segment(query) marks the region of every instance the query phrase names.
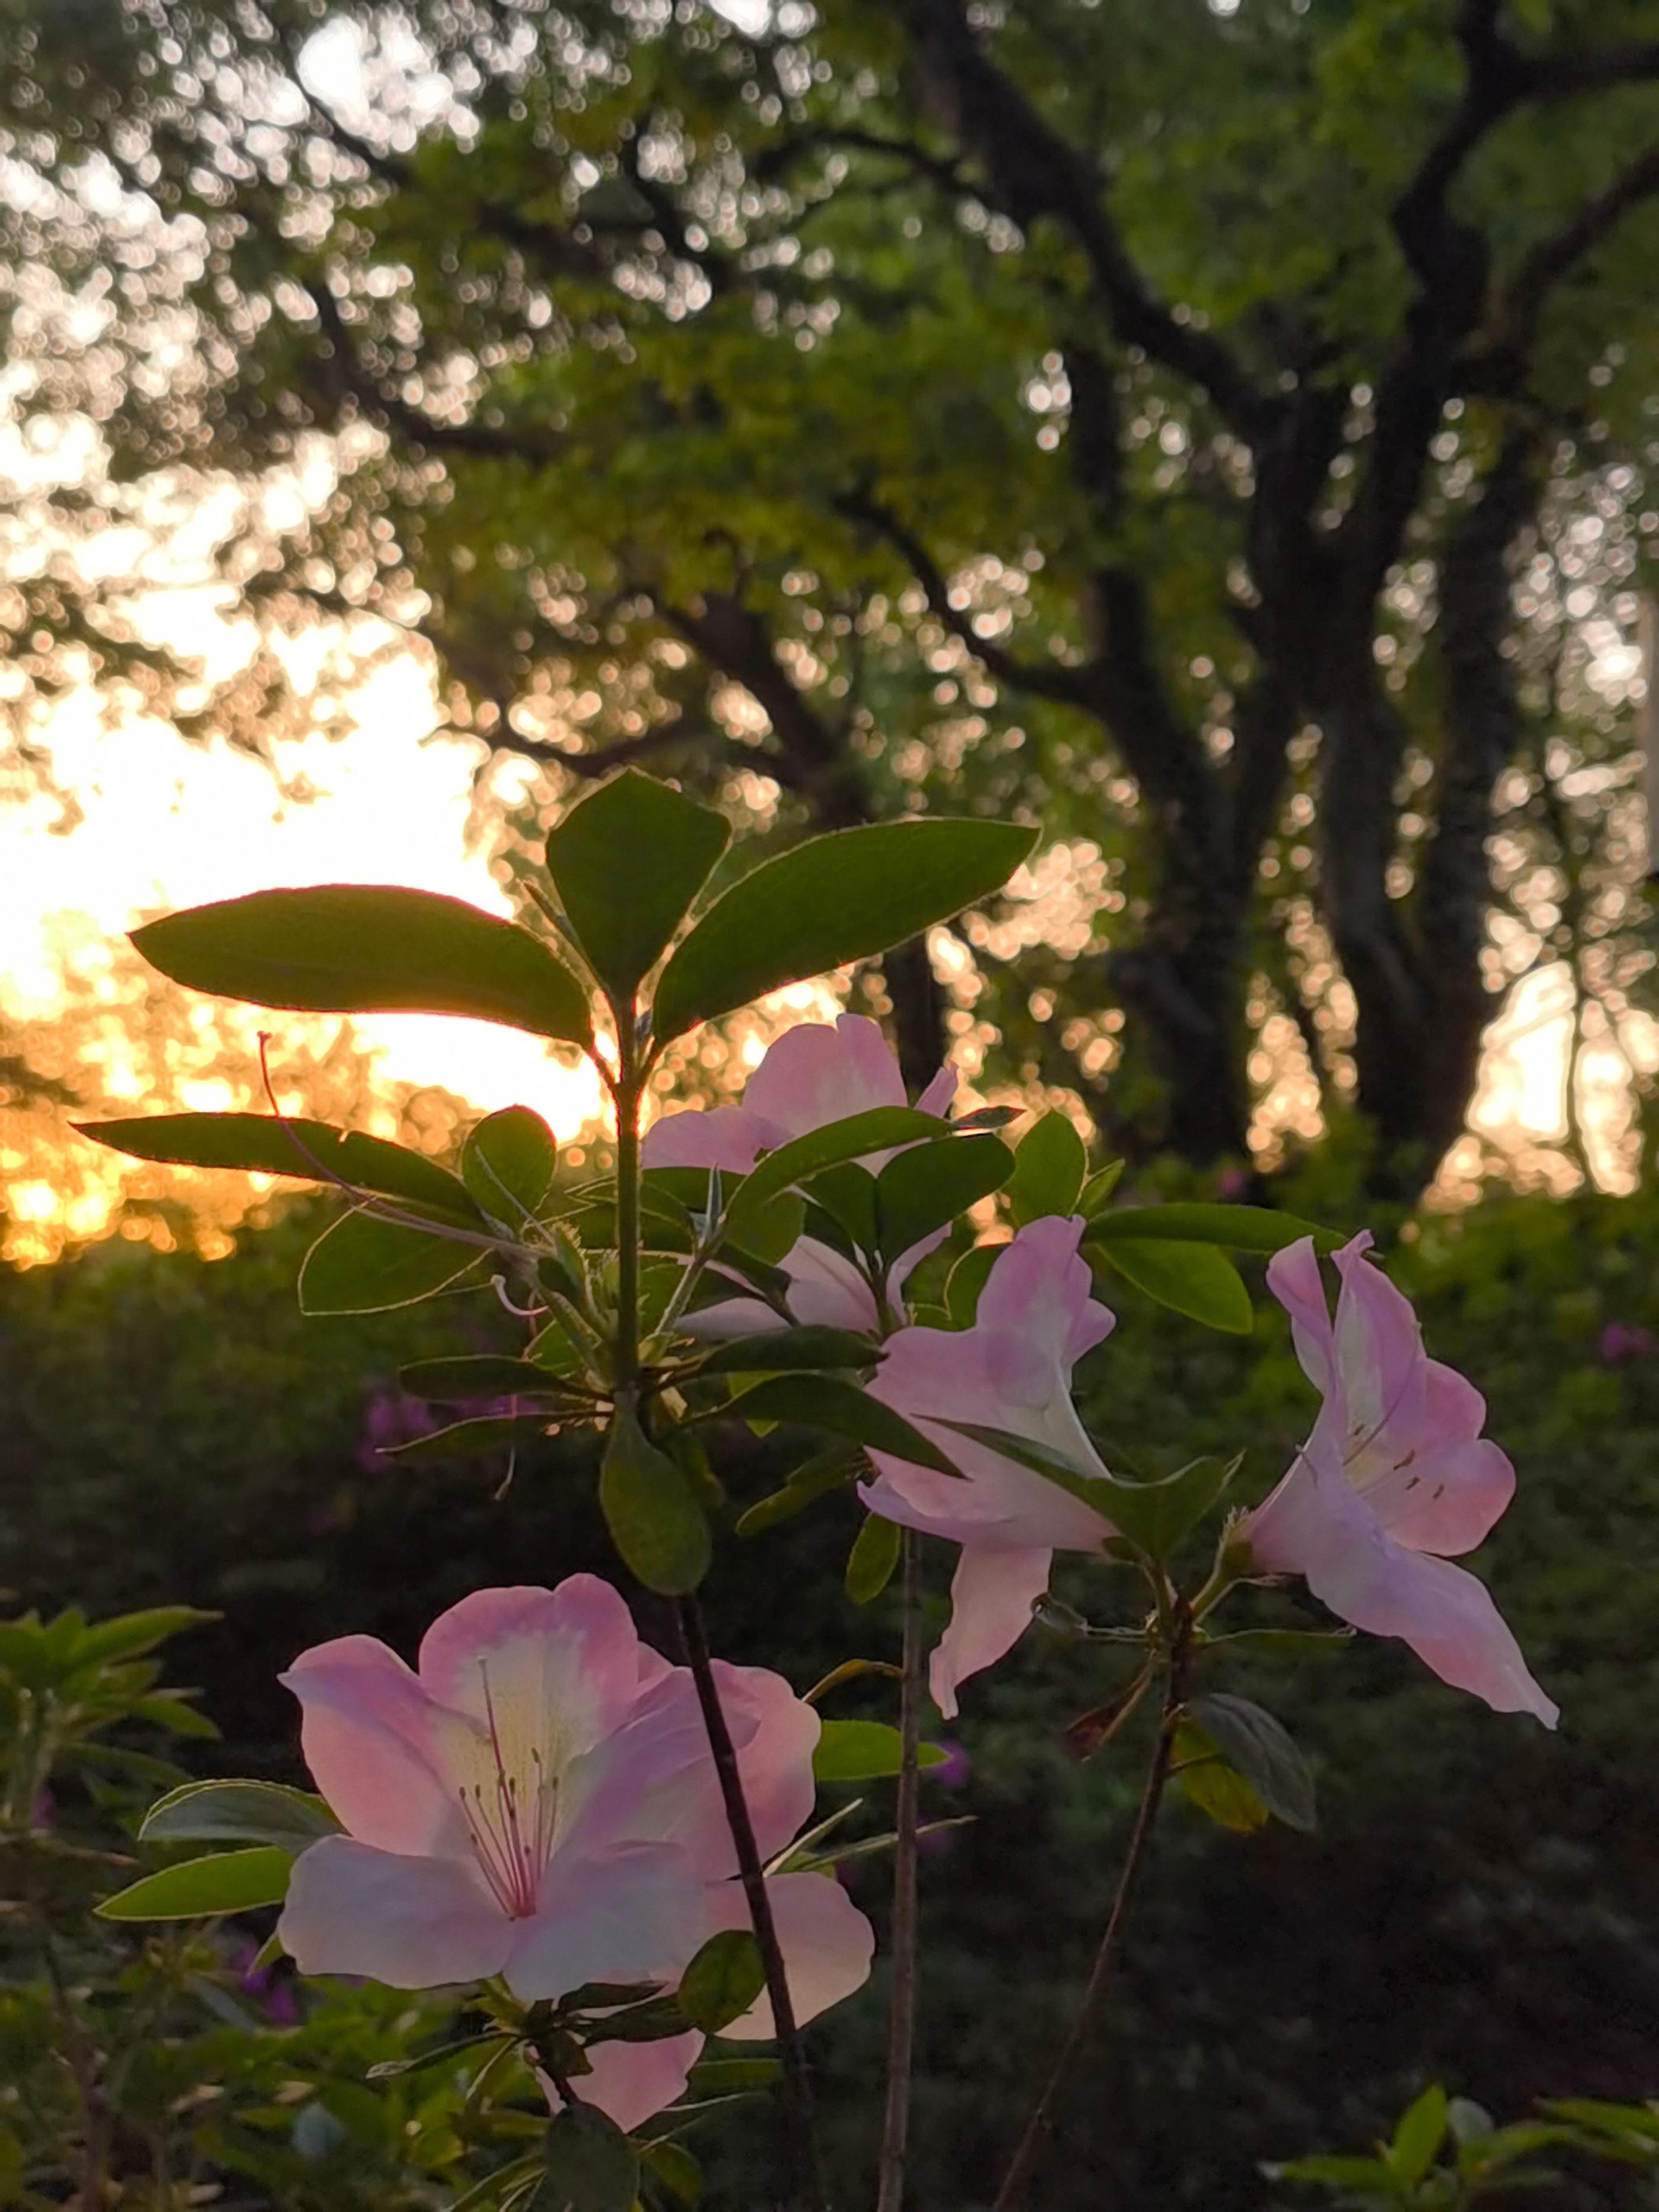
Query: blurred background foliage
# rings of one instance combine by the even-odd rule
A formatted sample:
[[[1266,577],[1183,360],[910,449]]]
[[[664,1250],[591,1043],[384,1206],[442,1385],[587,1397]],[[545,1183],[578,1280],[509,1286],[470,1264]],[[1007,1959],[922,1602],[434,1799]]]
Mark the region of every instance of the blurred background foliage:
[[[1065,2122],[1048,2203],[1064,2212],[1114,2201],[1238,2208],[1299,2201],[1257,2163],[1368,2142],[1431,2080],[1510,2120],[1540,2096],[1647,2094],[1659,2026],[1659,1771],[1651,1747],[1659,1635],[1646,1570],[1659,1493],[1659,1296],[1650,1263],[1659,1219],[1654,1200],[1584,1195],[1562,1202],[1504,1197],[1455,1217],[1399,1213],[1385,1237],[1392,1273],[1418,1301],[1431,1348],[1475,1378],[1521,1475],[1517,1498],[1480,1562],[1565,1719],[1556,1739],[1443,1690],[1401,1647],[1361,1641],[1296,1662],[1252,1661],[1230,1678],[1286,1718],[1316,1765],[1320,1833],[1225,1834],[1178,1802],[1166,1814],[1109,2031]],[[494,1341],[492,1312],[474,1298],[368,1320],[301,1322],[291,1285],[317,1207],[295,1200],[216,1263],[112,1240],[57,1267],[0,1275],[0,1574],[8,1610],[78,1602],[93,1615],[177,1600],[218,1613],[171,1644],[169,1679],[204,1682],[222,1741],[183,1746],[194,1770],[297,1777],[295,1717],[273,1676],[302,1644],[352,1629],[382,1634],[407,1652],[438,1609],[477,1584],[611,1568],[581,1445],[551,1437],[523,1456],[499,1502],[503,1466],[403,1469],[374,1454],[426,1418],[392,1379],[408,1358]],[[1110,1689],[1110,1654],[1042,1626],[966,1701],[958,1759],[927,1787],[933,1814],[974,1815],[927,1854],[917,2204],[940,2212],[981,2203],[1043,2049],[1060,2033],[1095,1939],[1136,1777],[1133,1742],[1079,1765],[1060,1731]],[[1264,1492],[1306,1428],[1310,1397],[1270,1300],[1249,1342],[1204,1333],[1123,1291],[1119,1328],[1079,1374],[1092,1426],[1157,1469],[1203,1449],[1249,1448],[1244,1483]],[[849,1651],[890,1656],[894,1623],[850,1607],[839,1582],[854,1514],[838,1500],[751,1542],[723,1545],[708,1598],[725,1649],[810,1683]],[[325,1997],[314,2031],[262,2027],[242,2096],[282,2076],[297,2118],[322,2079],[343,2081],[386,2024],[368,1994]],[[162,1974],[182,2071],[229,2065],[208,1989],[234,1981],[222,1938],[215,1963],[163,1945],[140,1977]],[[829,2020],[817,2038],[836,2113],[877,2077],[880,1990]],[[294,2159],[228,2202],[353,2203],[351,2194],[311,2196],[301,2136]],[[402,2154],[350,2139],[389,2203],[428,2201]],[[715,2203],[748,2203],[742,2125],[711,2166]],[[1060,1594],[1098,1620],[1113,1618],[1112,1579],[1073,1569]],[[1306,1177],[1299,1202],[1340,1222],[1343,1170],[1331,1159]],[[1626,2202],[1600,2166],[1559,2185],[1553,2204]],[[722,1467],[738,1503],[769,1486],[764,1444]],[[21,1974],[6,2001],[15,2050],[47,1994]],[[867,2182],[852,2122],[832,2146],[851,2202]],[[854,1877],[879,1918],[885,1875],[873,1864]],[[1285,1596],[1261,1596],[1262,1620],[1310,1619]],[[641,1626],[672,1650],[671,1625],[644,1599]],[[361,2085],[329,2092],[349,2124]],[[140,1973],[128,1954],[86,1972]],[[405,2032],[434,2032],[417,2004]]]

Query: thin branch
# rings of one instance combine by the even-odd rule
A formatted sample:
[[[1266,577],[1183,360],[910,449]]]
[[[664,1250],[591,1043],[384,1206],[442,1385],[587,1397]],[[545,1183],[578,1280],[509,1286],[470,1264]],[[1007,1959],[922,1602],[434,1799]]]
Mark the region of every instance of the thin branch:
[[[1170,1771],[1176,1732],[1180,1721],[1184,1686],[1186,1644],[1183,1639],[1171,1656],[1158,1732],[1106,1925],[1078,2014],[1018,2145],[993,2207],[993,2212],[1013,2212],[1024,2197],[1054,2126],[1059,2100],[1086,2045],[1109,1985],[1117,1955],[1119,1938]]]
[[[836,501],[837,511],[849,520],[861,524],[884,538],[902,556],[922,586],[931,611],[951,633],[961,640],[999,684],[1062,703],[1086,708],[1090,689],[1083,672],[1056,664],[1034,665],[1022,662],[975,631],[969,612],[952,605],[946,578],[919,537],[894,512],[866,493],[845,495]]]
[[[892,1990],[889,2015],[885,2099],[881,2142],[877,2212],[902,2212],[907,2154],[914,2052],[918,1973],[917,1881],[919,1807],[919,1736],[922,1690],[922,1646],[919,1538],[913,1529],[903,1531],[903,1634],[901,1701],[901,1764],[898,1784],[891,1935]]]
[[[1601,193],[1586,204],[1573,218],[1553,234],[1535,245],[1526,255],[1494,306],[1488,320],[1489,336],[1482,344],[1477,363],[1478,381],[1482,391],[1513,392],[1519,387],[1543,307],[1550,291],[1639,204],[1659,195],[1659,145],[1653,145],[1632,160]]]
[[[829,2200],[815,2124],[811,2086],[760,1856],[744,1793],[738,1761],[720,1698],[700,1607],[694,1595],[678,1599],[676,1609],[706,1729],[753,1929],[761,1954],[783,2069],[783,2100],[798,2197],[813,2212],[829,2212]]]

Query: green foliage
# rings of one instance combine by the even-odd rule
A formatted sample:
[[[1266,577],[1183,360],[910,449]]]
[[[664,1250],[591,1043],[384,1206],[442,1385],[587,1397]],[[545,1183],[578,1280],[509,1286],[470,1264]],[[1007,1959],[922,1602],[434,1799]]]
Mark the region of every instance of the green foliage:
[[[517,1027],[553,1040],[583,1042],[592,1032],[586,996],[574,975],[540,939],[459,899],[401,887],[352,884],[264,891],[167,916],[133,933],[134,945],[161,972],[191,988],[262,1006],[315,1011],[356,1012],[398,1010],[457,1014]]]
[[[831,1720],[824,1722],[813,1759],[813,1772],[820,1782],[848,1783],[896,1776],[901,1771],[902,1740],[898,1730],[886,1723],[864,1720]],[[948,1755],[936,1745],[923,1743],[918,1748],[918,1764],[924,1768],[941,1765]]]
[[[74,1125],[82,1134],[134,1157],[169,1163],[240,1169],[319,1182],[337,1180],[359,1190],[409,1201],[473,1224],[479,1214],[461,1180],[422,1154],[360,1132],[347,1132],[311,1120],[227,1113],[167,1115]]]
[[[617,1007],[626,1007],[723,854],[732,833],[723,817],[686,799],[663,783],[629,769],[572,810],[550,836],[545,850],[548,869],[577,943]]]
[[[679,1465],[647,1437],[632,1400],[619,1398],[606,1437],[599,1489],[600,1503],[618,1554],[646,1588],[662,1595],[681,1595],[694,1589],[707,1573],[713,1547],[705,1511]]]
[[[511,1106],[486,1116],[470,1131],[462,1152],[462,1177],[477,1206],[492,1218],[516,1228],[538,1213],[554,1178],[557,1144],[543,1117],[525,1106]]]
[[[716,902],[671,957],[653,998],[653,1028],[662,1041],[782,986],[887,950],[997,890],[1032,849],[1036,834],[1010,823],[961,820],[872,825],[815,839],[753,870]]]
[[[1148,1239],[1141,1242],[1120,1234],[1089,1247],[1090,1258],[1103,1262],[1108,1279],[1114,1271],[1164,1305],[1210,1328],[1236,1334],[1249,1334],[1254,1322],[1249,1294],[1233,1262],[1214,1245],[1185,1241]]]
[[[455,1241],[442,1233],[449,1224],[434,1218],[437,1234],[355,1209],[342,1215],[326,1229],[306,1256],[298,1278],[300,1308],[309,1316],[329,1316],[383,1312],[419,1303],[476,1272],[483,1255],[477,1240]]]
[[[676,1993],[678,2009],[687,2022],[710,2035],[718,2034],[750,2009],[765,1989],[765,1971],[757,1939],[749,1929],[727,1929],[709,1937],[686,1966]]]
[[[1087,1171],[1085,1147],[1068,1116],[1054,1109],[1043,1116],[1024,1138],[1016,1152],[1013,1171],[1005,1192],[1005,1200],[1017,1226],[1044,1214],[1069,1215],[1076,1210]]]

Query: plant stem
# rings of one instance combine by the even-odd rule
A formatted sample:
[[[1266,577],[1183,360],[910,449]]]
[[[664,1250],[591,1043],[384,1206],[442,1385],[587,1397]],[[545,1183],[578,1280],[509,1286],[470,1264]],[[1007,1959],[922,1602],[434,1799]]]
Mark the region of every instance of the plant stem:
[[[1106,1923],[1079,2009],[1018,2144],[993,2208],[993,2212],[1016,2212],[1052,2131],[1060,2098],[1094,2027],[1115,1966],[1119,1940],[1135,1883],[1170,1774],[1175,1736],[1181,1716],[1187,1664],[1188,1629],[1184,1607],[1181,1611],[1170,1659],[1158,1732]]]
[[[886,2094],[880,2149],[877,2212],[901,2212],[908,2130],[917,1991],[917,1877],[919,1802],[918,1742],[922,1696],[920,1540],[915,1530],[905,1528],[902,1541],[903,1644],[901,1698],[901,1765],[898,1783],[891,1941],[893,1979],[888,2028]]]
[[[642,1083],[635,1036],[635,1010],[632,1000],[617,1009],[619,1069],[611,1086],[617,1128],[617,1335],[616,1347],[616,1379],[619,1386],[632,1382],[638,1369],[641,1193],[641,1154],[639,1115]]]
[[[755,1936],[761,1954],[783,2069],[783,2105],[796,2176],[796,2198],[811,2212],[829,2212],[829,2199],[817,2136],[810,2082],[757,1845],[744,1790],[738,1763],[720,1698],[700,1607],[694,1595],[677,1600],[677,1612],[708,1738]]]

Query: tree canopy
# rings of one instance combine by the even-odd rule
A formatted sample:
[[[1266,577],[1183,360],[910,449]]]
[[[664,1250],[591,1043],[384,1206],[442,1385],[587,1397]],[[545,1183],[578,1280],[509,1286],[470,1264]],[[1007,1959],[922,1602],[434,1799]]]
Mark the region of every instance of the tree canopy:
[[[1025,812],[1061,848],[1040,878],[1067,918],[1015,988],[990,927],[969,945],[1012,1068],[1079,1090],[1112,1139],[1207,1160],[1244,1153],[1256,1032],[1272,1011],[1291,1017],[1330,1095],[1356,1094],[1396,1176],[1421,1181],[1462,1127],[1496,988],[1528,960],[1568,956],[1614,1027],[1648,965],[1607,648],[1634,625],[1659,345],[1650,275],[1659,240],[1659,20],[1650,0],[734,0],[720,13],[690,0],[82,0],[7,10],[1,33],[13,403],[26,418],[81,426],[103,483],[42,459],[15,514],[18,728],[67,669],[165,692],[168,672],[133,627],[134,581],[86,552],[112,520],[195,529],[262,623],[375,616],[430,644],[453,720],[575,785],[638,758],[793,831],[919,811]],[[936,1061],[943,998],[920,952],[886,971],[912,1074]],[[263,662],[232,700],[182,702],[222,720],[269,708]],[[1510,961],[1488,937],[1493,905],[1514,909]]]

